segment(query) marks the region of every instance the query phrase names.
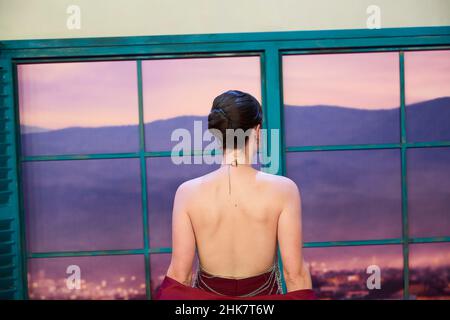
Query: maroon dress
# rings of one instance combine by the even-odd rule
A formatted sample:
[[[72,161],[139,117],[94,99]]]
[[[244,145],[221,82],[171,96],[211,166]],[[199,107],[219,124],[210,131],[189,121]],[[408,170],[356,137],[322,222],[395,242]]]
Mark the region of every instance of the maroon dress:
[[[236,279],[217,276],[209,274],[200,268],[196,274],[193,287],[187,286],[167,276],[164,279],[158,290],[155,298],[159,300],[231,300],[235,299],[244,300],[250,299],[261,300],[282,300],[295,299],[310,300],[315,299],[314,293],[311,289],[293,291],[282,295],[281,280],[278,264],[275,263],[267,272],[250,277]]]

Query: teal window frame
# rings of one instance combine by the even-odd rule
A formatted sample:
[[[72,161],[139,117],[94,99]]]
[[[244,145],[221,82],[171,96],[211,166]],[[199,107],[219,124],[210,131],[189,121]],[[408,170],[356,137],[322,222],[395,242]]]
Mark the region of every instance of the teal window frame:
[[[404,51],[450,49],[450,27],[419,27],[415,28],[405,28],[311,31],[270,32],[252,33],[154,36],[66,39],[0,41],[1,106],[5,111],[5,117],[0,119],[6,124],[6,145],[1,150],[0,157],[8,158],[9,182],[5,190],[0,191],[9,195],[7,203],[0,205],[0,221],[11,221],[10,227],[4,232],[8,233],[7,250],[0,252],[0,263],[3,256],[13,256],[13,263],[0,268],[0,298],[28,299],[27,276],[27,260],[38,258],[119,255],[145,255],[146,297],[151,300],[150,283],[150,255],[171,253],[171,247],[150,248],[148,222],[147,175],[146,159],[150,157],[170,157],[171,151],[151,152],[145,151],[141,62],[148,59],[241,56],[255,55],[260,56],[262,100],[265,115],[264,126],[268,129],[280,129],[281,133],[278,143],[281,147],[278,159],[282,165],[276,173],[284,176],[286,172],[285,157],[287,152],[302,152],[373,149],[401,149],[402,236],[398,238],[354,241],[312,242],[303,243],[305,248],[324,247],[378,245],[401,245],[403,249],[403,299],[409,299],[409,244],[450,242],[450,236],[443,237],[414,238],[409,236],[407,200],[408,202],[406,163],[406,151],[410,148],[450,147],[450,141],[431,141],[423,143],[408,143],[406,135],[405,102]],[[16,67],[22,63],[36,63],[82,61],[101,61],[106,60],[137,60],[139,116],[139,151],[135,153],[85,154],[41,156],[21,156],[20,151],[20,131],[18,109]],[[20,166],[22,162],[99,159],[110,159],[114,158],[139,158],[141,167],[142,203],[142,214],[144,241],[143,248],[131,250],[44,252],[33,253],[27,252],[21,189]],[[284,140],[282,65],[282,56],[292,54],[338,53],[353,52],[378,52],[393,51],[398,52],[400,71],[400,122],[401,138],[399,143],[350,145],[285,147]],[[14,286],[2,287],[2,277],[9,277],[14,280]],[[269,136],[268,149],[274,143]],[[194,150],[191,154],[199,154],[203,151]]]

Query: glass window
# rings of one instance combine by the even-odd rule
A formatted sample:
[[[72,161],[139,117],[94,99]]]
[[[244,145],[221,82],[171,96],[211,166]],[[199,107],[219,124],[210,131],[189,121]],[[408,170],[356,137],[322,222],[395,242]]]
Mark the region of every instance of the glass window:
[[[228,90],[237,89],[253,94],[261,103],[262,76],[260,55],[247,56],[170,58],[142,60],[142,91],[138,90],[137,61],[107,61],[19,64],[17,70],[21,156],[56,156],[51,162],[29,157],[21,162],[21,186],[25,224],[27,254],[40,253],[27,259],[29,295],[30,299],[146,299],[146,271],[150,278],[150,291],[154,297],[170,263],[171,253],[151,253],[148,262],[143,255],[135,253],[148,241],[152,252],[167,252],[171,245],[171,217],[175,192],[181,183],[217,169],[219,165],[200,163],[200,156],[185,156],[192,164],[175,164],[170,157],[159,154],[146,154],[148,226],[143,226],[141,175],[140,158],[123,158],[113,153],[139,152],[139,94],[142,93],[145,133],[145,152],[170,151],[180,141],[170,141],[174,129],[188,129],[192,143],[194,136],[207,130],[207,119],[214,97]],[[285,155],[287,176],[294,180],[301,190],[306,261],[310,264],[314,287],[321,299],[400,299],[403,294],[403,253],[401,245],[365,245],[364,240],[402,238],[402,196],[400,148],[321,151],[322,146],[400,143],[400,57],[398,52],[362,53],[291,54],[282,56],[283,113],[284,141],[287,147],[315,146],[316,151],[301,151],[291,148]],[[409,258],[410,294],[417,299],[450,299],[450,242],[439,243],[450,236],[450,147],[418,147],[407,144],[406,170],[409,228]],[[408,142],[450,141],[450,49],[404,52],[406,124]],[[79,267],[81,275],[80,289],[68,289],[67,282],[72,276],[67,267]],[[376,267],[380,270],[382,288],[368,288],[368,281]],[[6,162],[0,159],[0,178],[8,178]],[[106,255],[102,250],[124,250],[125,255]],[[353,246],[337,246],[338,241],[356,241]],[[91,154],[108,153],[99,159],[85,159]],[[210,142],[191,145],[197,151]],[[417,243],[424,236],[435,243]],[[65,252],[63,257],[53,257],[55,252]],[[143,228],[148,228],[148,238],[144,239]],[[312,247],[315,245],[334,245],[329,247]],[[77,251],[91,251],[88,256]]]
[[[147,159],[148,191],[149,213],[149,225],[150,245],[152,248],[161,247],[171,247],[171,227],[173,203],[176,190],[181,183],[205,174],[218,168],[219,165],[197,164],[193,162],[202,160],[200,156],[195,157],[185,157],[185,159],[190,159],[192,164],[174,164],[170,157],[153,157]]]
[[[308,152],[297,152],[287,153],[286,159],[287,175],[296,182],[300,190],[302,198],[303,230],[304,241],[330,241],[393,238],[401,236],[401,200],[400,155],[399,150],[383,150],[322,151]]]
[[[431,237],[450,236],[450,148],[412,148],[407,151],[408,212],[410,219],[410,235],[416,237]]]
[[[194,131],[194,120],[201,121],[202,132],[207,129],[207,116],[212,106],[213,99],[218,95],[228,90],[235,89],[250,93],[261,102],[260,60],[258,56],[249,56],[245,57],[235,57],[147,60],[142,63],[143,75],[143,89],[145,132],[146,149],[150,151],[169,151],[177,142],[171,142],[171,134],[175,129],[182,128],[189,130],[193,138]]]
[[[420,142],[436,140],[450,140],[450,128],[449,124],[450,114],[450,50],[440,50],[436,51],[427,51],[405,52],[405,95],[407,107],[407,137],[409,142]]]
[[[320,299],[401,299],[403,294],[403,269],[402,247],[398,245],[390,245],[378,246],[371,246],[333,247],[321,248],[305,248],[304,253],[305,259],[309,265],[314,287]],[[375,277],[379,274],[380,276],[379,288],[372,286],[377,284]]]
[[[150,255],[151,284],[151,294],[153,298],[156,294],[167,272],[171,259],[171,254],[163,253],[154,253]],[[192,271],[194,276],[198,269],[198,261],[197,254],[193,261]]]
[[[450,243],[432,243],[428,244],[414,244],[410,245],[410,256],[409,260],[410,266],[410,294],[417,299],[450,299]]]
[[[141,248],[143,243],[142,230],[141,189],[139,159],[110,159],[106,160],[35,161],[23,163],[23,171],[22,175],[28,250],[35,252],[85,250],[127,249]]]
[[[22,153],[27,156],[36,155],[47,155],[93,153],[136,152],[139,146],[138,123],[138,105],[136,61],[111,61],[109,62],[88,62],[25,64],[18,66],[18,86]]]
[[[151,254],[150,257],[151,282],[151,293],[152,297],[154,297],[162,282],[165,276],[171,261],[171,254],[165,254],[160,253],[156,254]]]
[[[113,299],[146,299],[144,259],[143,255],[125,255],[123,256],[101,256],[79,257],[51,258],[35,258],[28,260],[28,282],[29,298],[41,300],[48,299],[69,299],[73,300],[102,299],[112,300]],[[80,279],[78,288],[76,278],[78,274]]]
[[[283,85],[285,138],[286,146],[389,143],[399,143],[399,107],[400,103],[399,72],[399,63],[398,52],[379,53],[323,54],[303,55],[291,55],[283,56]]]

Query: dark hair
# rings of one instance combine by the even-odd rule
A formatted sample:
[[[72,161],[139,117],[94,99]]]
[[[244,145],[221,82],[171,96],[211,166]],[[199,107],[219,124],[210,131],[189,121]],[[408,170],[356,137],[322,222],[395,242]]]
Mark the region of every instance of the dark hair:
[[[245,131],[262,123],[262,109],[260,104],[256,98],[249,94],[238,90],[230,90],[221,94],[215,98],[209,115],[208,116],[208,129],[216,129],[222,134],[218,137],[224,148],[227,148],[227,129],[242,129],[245,133]],[[234,147],[236,148],[243,147],[238,145],[239,141],[238,142],[235,136]],[[249,138],[245,137],[245,144]]]

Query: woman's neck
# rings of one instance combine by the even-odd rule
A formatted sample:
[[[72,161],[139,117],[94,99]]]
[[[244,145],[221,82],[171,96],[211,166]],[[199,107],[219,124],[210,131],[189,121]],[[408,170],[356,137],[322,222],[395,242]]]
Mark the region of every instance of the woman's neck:
[[[247,150],[237,149],[231,150],[225,150],[222,157],[222,161],[221,165],[224,166],[229,165],[237,167],[241,166],[242,167],[251,167],[252,165],[252,157],[249,156],[248,152],[244,152]]]

